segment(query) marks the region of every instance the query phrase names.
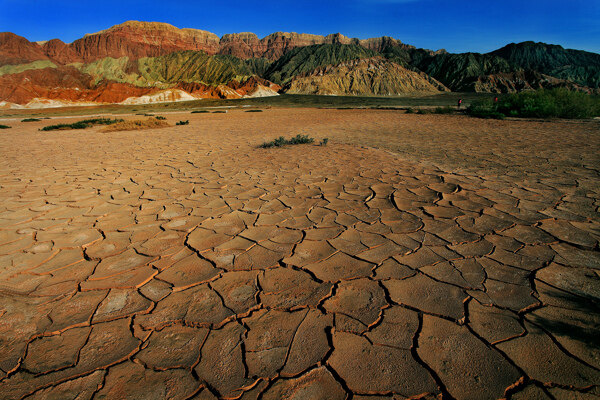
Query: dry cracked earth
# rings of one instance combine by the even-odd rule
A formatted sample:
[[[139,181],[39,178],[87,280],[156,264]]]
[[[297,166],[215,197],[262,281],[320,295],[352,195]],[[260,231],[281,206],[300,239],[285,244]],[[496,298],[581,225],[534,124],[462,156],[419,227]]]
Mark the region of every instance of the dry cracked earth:
[[[15,128],[3,132],[0,144],[0,396],[4,399],[408,399],[592,399],[600,397],[600,265],[599,238],[600,146],[598,122],[483,121],[454,116],[418,116],[386,111],[270,109],[253,115],[234,110],[226,114],[184,115],[191,125],[136,132],[101,133],[97,127],[83,131],[38,132],[48,122],[12,124]],[[276,149],[257,149],[262,140],[299,133],[331,138],[328,146],[305,145]],[[397,152],[359,146],[355,143],[384,146]],[[172,124],[182,115],[168,115]]]

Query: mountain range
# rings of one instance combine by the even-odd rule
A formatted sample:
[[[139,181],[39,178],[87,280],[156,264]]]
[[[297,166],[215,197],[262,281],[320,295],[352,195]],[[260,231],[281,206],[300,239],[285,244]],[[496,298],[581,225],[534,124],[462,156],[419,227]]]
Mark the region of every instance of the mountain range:
[[[326,36],[278,32],[261,39],[252,33],[225,34],[222,38],[210,32],[194,29],[180,29],[166,23],[129,21],[66,44],[58,39],[41,42],[33,42],[10,32],[0,33],[0,108],[45,107],[107,103],[129,104],[191,100],[201,98],[234,98],[276,95],[280,93],[333,95],[363,95],[394,96],[408,94],[433,94],[447,91],[505,93],[532,89],[560,87],[593,93],[600,93],[600,55],[584,51],[565,49],[561,46],[530,42],[511,44],[487,54],[473,53],[452,54],[443,50],[435,51],[416,48],[388,36],[361,40],[334,33]]]

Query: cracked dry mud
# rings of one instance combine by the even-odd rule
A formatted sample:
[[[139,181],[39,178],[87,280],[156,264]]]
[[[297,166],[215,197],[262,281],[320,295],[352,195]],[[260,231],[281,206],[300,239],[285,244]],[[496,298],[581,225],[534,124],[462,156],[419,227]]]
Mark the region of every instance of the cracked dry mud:
[[[0,395],[3,399],[218,399],[402,399],[406,398],[485,399],[591,399],[600,397],[600,306],[599,131],[597,122],[484,121],[454,116],[412,116],[390,111],[272,110],[257,115],[234,111],[227,114],[188,116],[191,125],[150,131],[102,133],[97,129],[42,133],[37,122],[2,134],[0,153]],[[256,149],[263,140],[300,133],[331,138],[328,146],[305,145],[275,149]],[[384,146],[397,152],[361,147],[356,144]]]

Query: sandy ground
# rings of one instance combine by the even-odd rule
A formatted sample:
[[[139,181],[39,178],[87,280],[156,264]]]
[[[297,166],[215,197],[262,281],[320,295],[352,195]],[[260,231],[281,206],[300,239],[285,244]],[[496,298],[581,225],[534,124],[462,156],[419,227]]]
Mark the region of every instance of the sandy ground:
[[[596,122],[486,121],[457,116],[420,116],[391,111],[272,109],[259,113],[167,115],[170,123],[189,118],[191,125],[144,131],[101,133],[98,127],[81,131],[38,132],[49,121],[11,124],[15,127],[0,132],[0,394],[3,399],[126,399],[242,398],[247,399],[402,399],[407,397],[473,399],[584,399],[600,397],[600,215],[600,125]],[[257,149],[264,140],[301,133],[330,140],[327,146],[305,145],[274,149]]]

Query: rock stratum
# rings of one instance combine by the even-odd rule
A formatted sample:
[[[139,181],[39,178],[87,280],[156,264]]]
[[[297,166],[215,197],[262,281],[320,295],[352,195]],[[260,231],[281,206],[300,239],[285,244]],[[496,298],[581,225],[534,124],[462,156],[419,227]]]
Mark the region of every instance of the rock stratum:
[[[179,101],[203,98],[233,98],[274,95],[281,93],[310,94],[386,96],[421,93],[431,94],[446,91],[503,93],[543,88],[565,87],[571,90],[597,92],[600,85],[600,55],[541,43],[527,42],[509,45],[488,54],[470,53],[454,54],[417,48],[390,37],[363,39],[350,38],[338,33],[325,36],[295,33],[277,32],[260,39],[255,34],[247,32],[219,36],[206,31],[195,29],[180,29],[165,23],[128,21],[99,32],[88,35],[69,44],[57,39],[41,42],[33,42],[10,32],[0,33],[0,101],[4,107],[30,107],[127,102],[133,104],[160,101]]]

